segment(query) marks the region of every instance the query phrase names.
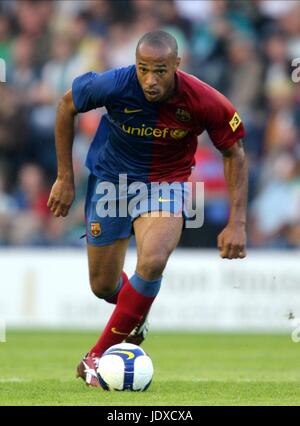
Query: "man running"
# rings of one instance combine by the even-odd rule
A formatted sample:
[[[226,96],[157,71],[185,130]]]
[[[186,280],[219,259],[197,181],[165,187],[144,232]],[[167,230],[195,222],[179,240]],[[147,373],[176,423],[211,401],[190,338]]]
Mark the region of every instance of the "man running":
[[[88,153],[86,164],[90,171],[87,191],[85,211],[87,230],[87,246],[90,284],[95,296],[117,305],[99,339],[79,364],[77,372],[90,386],[99,386],[96,371],[97,361],[107,348],[124,340],[140,344],[146,332],[146,316],[159,291],[163,272],[169,257],[178,244],[185,221],[184,209],[182,204],[184,188],[193,167],[198,136],[206,129],[212,142],[223,154],[224,172],[230,199],[230,212],[228,224],[218,237],[218,247],[222,258],[232,259],[245,257],[246,236],[247,170],[245,155],[241,139],[244,135],[244,127],[236,110],[229,100],[213,88],[193,76],[179,70],[180,59],[176,39],[164,31],[154,31],[144,35],[139,41],[136,50],[136,64],[125,68],[115,69],[100,73],[89,72],[75,79],[71,89],[63,97],[58,106],[55,132],[58,167],[58,174],[49,197],[48,206],[56,217],[67,215],[73,201],[75,192],[72,159],[72,148],[74,133],[74,119],[77,113],[82,113],[105,105],[107,112],[101,120]],[[126,175],[128,185],[139,181],[138,186],[143,187],[139,194],[139,205],[128,209],[128,215],[120,215],[121,203],[126,199],[125,203],[128,208],[133,197],[120,189],[120,177]],[[123,269],[125,256],[132,231],[135,235],[137,250],[137,263],[134,275],[129,280]],[[166,198],[156,191],[150,191],[153,182],[177,183],[171,195]],[[101,214],[107,202],[114,202],[116,215]],[[109,197],[102,189],[111,184],[114,189]],[[159,204],[153,209],[153,201]]]

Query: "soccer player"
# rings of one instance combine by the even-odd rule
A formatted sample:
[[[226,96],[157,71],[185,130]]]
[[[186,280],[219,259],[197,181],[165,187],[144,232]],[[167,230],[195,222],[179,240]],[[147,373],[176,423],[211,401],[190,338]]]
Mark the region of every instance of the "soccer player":
[[[206,129],[215,147],[223,154],[224,172],[230,199],[230,212],[228,224],[218,237],[218,247],[222,258],[232,259],[245,257],[246,235],[247,166],[242,141],[244,127],[236,110],[229,100],[213,88],[193,76],[179,70],[180,59],[175,38],[164,31],[154,31],[144,35],[139,41],[136,50],[136,64],[123,68],[110,70],[99,74],[90,72],[75,78],[71,89],[63,97],[58,106],[55,132],[58,173],[49,197],[48,206],[56,217],[67,215],[75,195],[72,156],[75,115],[103,106],[108,110],[101,120],[88,153],[86,164],[90,171],[86,198],[85,213],[87,229],[87,245],[90,285],[96,296],[116,305],[114,310],[101,336],[77,367],[77,374],[92,386],[99,386],[96,371],[97,361],[107,348],[124,340],[135,343],[142,343],[146,329],[146,317],[153,302],[159,291],[163,272],[170,255],[178,244],[184,224],[184,212],[181,208],[182,199],[181,186],[187,181],[194,163],[194,156],[197,145],[197,137]],[[169,200],[149,191],[142,191],[139,208],[133,207],[125,217],[120,214],[120,203],[124,196],[120,188],[119,177],[126,174],[129,183],[142,182],[148,190],[152,182],[179,183]],[[132,230],[135,234],[137,249],[137,263],[134,275],[129,279],[123,270],[125,256]],[[117,203],[116,217],[101,215],[100,210],[109,199]],[[108,198],[102,190],[109,182],[117,190]],[[159,207],[153,209],[151,201],[159,201]],[[127,207],[132,196],[127,196]]]

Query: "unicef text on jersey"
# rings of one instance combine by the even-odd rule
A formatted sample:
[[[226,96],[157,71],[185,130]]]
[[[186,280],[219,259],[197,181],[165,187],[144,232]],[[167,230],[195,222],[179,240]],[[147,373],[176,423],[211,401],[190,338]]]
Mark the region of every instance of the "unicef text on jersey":
[[[118,183],[114,183],[106,181],[102,181],[97,184],[96,191],[96,212],[99,218],[112,217],[130,217],[134,218],[140,215],[145,215],[149,214],[154,215],[166,217],[175,216],[183,216],[185,220],[185,228],[199,228],[203,225],[204,219],[204,182],[192,182],[152,182],[148,183],[136,181],[132,182],[128,181],[127,174],[120,174]]]

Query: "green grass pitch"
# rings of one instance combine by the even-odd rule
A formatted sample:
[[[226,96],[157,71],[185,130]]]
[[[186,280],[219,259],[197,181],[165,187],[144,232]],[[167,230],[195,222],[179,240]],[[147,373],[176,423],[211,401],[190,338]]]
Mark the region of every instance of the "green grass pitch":
[[[0,405],[155,405],[300,405],[300,369],[299,364],[300,344],[293,343],[289,335],[194,334],[190,333],[151,333],[143,347],[152,357],[155,373],[153,382],[148,391],[142,393],[120,392],[107,392],[86,386],[81,379],[74,379],[75,368],[81,357],[95,341],[98,333],[84,332],[52,332],[40,331],[28,332],[7,331],[7,343],[0,343]]]

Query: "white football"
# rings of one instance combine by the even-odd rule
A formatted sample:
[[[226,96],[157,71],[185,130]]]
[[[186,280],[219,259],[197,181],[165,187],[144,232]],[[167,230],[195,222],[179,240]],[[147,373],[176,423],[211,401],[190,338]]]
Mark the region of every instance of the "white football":
[[[153,375],[153,366],[151,358],[147,355],[145,351],[138,346],[128,343],[122,343],[112,346],[103,354],[99,361],[97,370],[99,381],[103,389],[112,391],[113,390],[123,391],[127,390],[132,391],[145,391],[150,386]]]

